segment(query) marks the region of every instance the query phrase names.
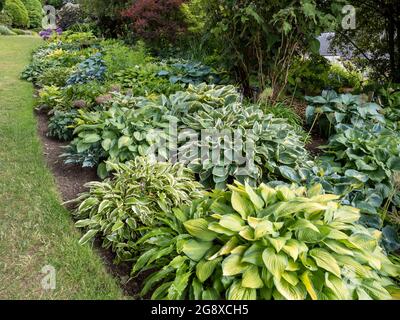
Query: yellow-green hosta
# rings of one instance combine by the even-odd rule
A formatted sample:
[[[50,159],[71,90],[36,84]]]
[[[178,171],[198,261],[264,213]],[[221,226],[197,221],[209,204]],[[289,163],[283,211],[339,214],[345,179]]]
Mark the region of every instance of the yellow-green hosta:
[[[169,241],[167,246],[175,245],[175,249],[170,255],[172,262],[150,278],[150,283],[146,284],[146,291],[156,282],[163,280],[155,292],[153,298],[230,299],[373,299],[390,299],[399,290],[391,279],[400,275],[400,268],[388,259],[379,245],[380,233],[357,224],[360,216],[357,208],[339,205],[338,196],[322,194],[321,186],[317,185],[309,190],[282,186],[275,188],[262,185],[256,189],[236,183],[235,187],[230,185],[230,192],[217,192],[210,196],[209,204],[202,208],[202,215],[193,216],[182,214],[182,210],[175,211],[179,216],[175,221],[181,222],[185,228],[175,227],[176,241]],[[154,252],[159,252],[162,248],[161,244],[156,244],[159,248]],[[153,244],[158,242],[152,237]],[[143,265],[149,267],[152,263]],[[141,268],[135,268],[136,273]]]

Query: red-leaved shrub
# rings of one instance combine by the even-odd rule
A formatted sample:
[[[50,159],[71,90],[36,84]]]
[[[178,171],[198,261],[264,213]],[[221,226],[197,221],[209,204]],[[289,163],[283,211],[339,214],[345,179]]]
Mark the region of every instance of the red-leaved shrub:
[[[170,42],[174,42],[178,36],[184,33],[187,29],[180,7],[187,0],[138,0],[131,6],[122,12],[122,15],[130,19],[133,32],[142,38],[147,41],[160,43],[166,40]]]

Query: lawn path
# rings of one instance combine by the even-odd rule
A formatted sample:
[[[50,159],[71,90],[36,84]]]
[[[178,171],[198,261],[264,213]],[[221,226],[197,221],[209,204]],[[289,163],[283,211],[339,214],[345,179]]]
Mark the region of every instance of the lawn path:
[[[80,234],[75,228],[69,212],[62,207],[60,197],[57,191],[53,177],[44,161],[41,144],[37,134],[37,122],[33,113],[33,89],[30,83],[19,80],[20,72],[29,61],[31,50],[40,44],[40,39],[36,37],[20,36],[0,37],[0,299],[119,299],[124,297],[117,282],[107,271],[101,259],[91,247],[78,245]],[[49,265],[56,270],[56,290],[44,290],[42,285],[43,279],[42,268]]]

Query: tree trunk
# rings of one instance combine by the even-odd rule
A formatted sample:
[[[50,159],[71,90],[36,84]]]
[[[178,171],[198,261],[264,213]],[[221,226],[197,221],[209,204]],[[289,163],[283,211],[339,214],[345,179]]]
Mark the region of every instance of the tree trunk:
[[[235,71],[236,77],[243,91],[243,95],[246,97],[252,97],[252,92],[250,84],[250,80],[248,72],[243,67],[239,66],[238,65],[235,69]]]

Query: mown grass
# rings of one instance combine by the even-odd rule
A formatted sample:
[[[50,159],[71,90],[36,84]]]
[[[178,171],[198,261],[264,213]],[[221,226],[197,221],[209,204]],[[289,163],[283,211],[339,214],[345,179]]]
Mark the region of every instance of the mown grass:
[[[40,39],[35,37],[19,36],[0,37],[0,299],[119,299],[124,297],[118,283],[106,270],[99,256],[88,246],[80,246],[78,242],[80,235],[74,226],[69,213],[63,207],[52,176],[45,164],[40,141],[37,134],[36,121],[33,112],[33,90],[32,85],[19,79],[20,72],[29,61],[31,49],[40,44]],[[56,290],[44,290],[42,286],[42,267],[52,265],[56,271]]]

